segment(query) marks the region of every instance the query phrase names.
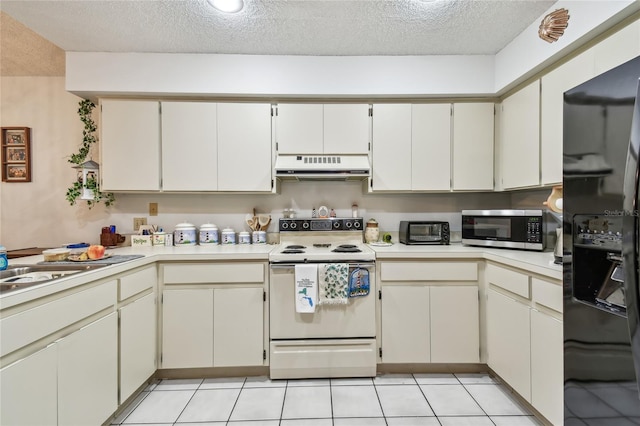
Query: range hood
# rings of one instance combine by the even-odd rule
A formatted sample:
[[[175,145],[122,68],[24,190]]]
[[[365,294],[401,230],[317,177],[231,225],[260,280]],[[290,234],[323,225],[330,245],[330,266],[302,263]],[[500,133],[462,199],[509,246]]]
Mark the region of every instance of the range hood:
[[[332,180],[336,181],[355,180],[363,180],[369,177],[370,173],[370,165],[368,155],[364,154],[346,155],[340,155],[308,154],[300,155],[282,154],[277,156],[275,164],[275,171],[276,177],[282,180]]]

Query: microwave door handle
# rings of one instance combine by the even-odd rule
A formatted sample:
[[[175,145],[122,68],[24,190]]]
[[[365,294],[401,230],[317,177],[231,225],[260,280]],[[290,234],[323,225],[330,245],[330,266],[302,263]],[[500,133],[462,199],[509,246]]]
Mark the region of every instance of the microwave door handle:
[[[634,108],[630,141],[628,149],[626,166],[623,187],[623,254],[625,274],[624,284],[627,313],[627,318],[637,381],[640,389],[640,316],[639,259],[639,240],[640,236],[638,212],[640,211],[639,186],[640,161],[639,157],[640,151],[640,87]]]

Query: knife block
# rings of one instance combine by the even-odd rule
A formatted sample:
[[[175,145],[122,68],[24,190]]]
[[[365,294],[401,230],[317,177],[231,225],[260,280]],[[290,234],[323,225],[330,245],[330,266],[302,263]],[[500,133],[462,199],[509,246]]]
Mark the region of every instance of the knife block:
[[[100,244],[106,247],[111,246],[115,246],[125,241],[125,236],[122,235],[117,233],[102,233],[100,236]]]

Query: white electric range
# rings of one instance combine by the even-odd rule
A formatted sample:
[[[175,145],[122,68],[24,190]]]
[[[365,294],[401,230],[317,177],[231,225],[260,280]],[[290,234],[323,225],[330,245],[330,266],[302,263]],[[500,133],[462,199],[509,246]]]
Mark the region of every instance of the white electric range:
[[[376,373],[376,324],[375,317],[376,305],[375,252],[363,243],[363,218],[305,218],[301,219],[279,219],[280,243],[269,255],[270,265],[270,375],[272,379],[289,378],[339,377],[374,377]],[[313,313],[301,313],[296,311],[296,268],[300,265],[318,264],[318,268],[334,263],[348,264],[349,274],[357,270],[365,270],[369,277],[370,291],[366,296],[349,298],[347,304],[335,305],[318,305]]]

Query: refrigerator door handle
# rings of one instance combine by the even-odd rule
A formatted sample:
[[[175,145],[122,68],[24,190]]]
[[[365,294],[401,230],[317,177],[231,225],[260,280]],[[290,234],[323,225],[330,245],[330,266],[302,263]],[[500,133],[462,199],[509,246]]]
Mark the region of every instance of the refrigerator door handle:
[[[640,86],[639,84],[633,113],[632,126],[624,178],[623,197],[623,255],[625,275],[624,279],[625,299],[627,311],[627,318],[637,382],[640,389],[640,308],[639,269],[638,247],[640,234],[638,215],[640,211],[639,187],[640,165],[639,159],[640,147]]]

